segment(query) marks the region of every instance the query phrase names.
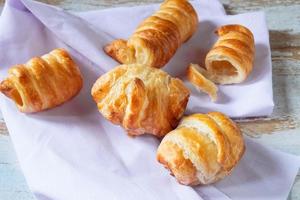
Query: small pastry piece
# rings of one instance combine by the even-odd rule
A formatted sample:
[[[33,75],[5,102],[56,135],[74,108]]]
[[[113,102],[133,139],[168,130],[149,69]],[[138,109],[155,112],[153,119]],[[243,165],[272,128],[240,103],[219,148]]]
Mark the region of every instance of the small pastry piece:
[[[137,64],[130,65],[122,65],[115,68],[100,77],[95,83],[92,89],[91,93],[96,103],[101,114],[107,119],[113,123],[118,125],[122,125],[125,130],[132,136],[139,135],[146,133],[152,134],[158,137],[161,137],[176,127],[181,117],[185,110],[189,96],[189,91],[184,85],[182,81],[176,78],[173,78],[165,72],[158,69]]]
[[[170,173],[175,176],[179,183],[186,185],[211,184],[225,177],[231,172],[243,155],[245,147],[242,135],[236,124],[224,114],[217,112],[213,112],[206,114],[194,114],[183,118],[178,127],[166,135],[159,146],[157,152],[157,160],[172,172]]]
[[[21,112],[30,113],[36,112],[55,107],[67,101],[77,94],[82,87],[83,82],[81,74],[78,68],[68,53],[63,49],[56,49],[47,54],[46,54],[41,57],[34,57],[25,64],[13,66],[8,72],[9,74],[7,78],[0,83],[0,91],[15,102],[18,108]]]
[[[161,4],[160,9],[151,16],[144,20],[138,27],[128,41],[120,39],[114,41],[103,49],[107,52],[106,53],[119,62],[125,64],[130,64],[137,63],[153,67],[161,68],[169,61],[181,44],[188,40],[196,30],[198,22],[197,14],[191,4],[186,0],[167,0]]]
[[[255,53],[254,37],[251,31],[245,27],[240,25],[227,25],[215,30],[219,37],[218,41],[216,42],[214,46],[209,52],[206,57],[205,64],[208,71],[210,75],[211,80],[216,83],[225,84],[241,83],[247,78],[251,71],[252,71]]]
[[[190,64],[187,69],[187,79],[198,89],[208,94],[213,102],[215,102],[217,99],[217,95],[218,89],[216,85],[206,77],[210,76],[208,75],[206,70],[202,68],[195,64]]]

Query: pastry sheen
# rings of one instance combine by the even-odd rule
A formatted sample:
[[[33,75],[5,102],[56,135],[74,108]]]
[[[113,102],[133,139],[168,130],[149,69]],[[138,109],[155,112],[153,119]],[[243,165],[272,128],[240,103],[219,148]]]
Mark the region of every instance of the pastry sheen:
[[[229,174],[241,158],[244,152],[245,147],[242,135],[239,129],[234,122],[225,115],[218,112],[213,112],[206,114],[195,114],[184,117],[176,129],[167,134],[163,139],[157,150],[157,157],[158,161],[171,171],[171,172],[181,184],[189,185],[206,184],[214,183]]]
[[[251,31],[245,27],[241,25],[226,25],[217,29],[216,32],[219,38],[213,47],[209,52],[206,57],[205,64],[211,79],[213,82],[221,84],[229,84],[240,83],[244,81],[250,73],[252,71],[255,53],[254,37]]]
[[[15,102],[18,108],[22,112],[29,113],[36,112],[55,107],[67,101],[77,94],[82,87],[83,82],[81,74],[78,68],[68,53],[63,49],[56,49],[40,57],[35,57],[31,59],[25,64],[16,65],[9,69],[7,78],[0,83],[0,91]]]
[[[96,103],[101,114],[107,119],[113,123],[122,126],[131,136],[140,135],[146,133],[153,134],[160,138],[176,127],[185,110],[189,96],[189,90],[186,88],[181,80],[172,77],[162,70],[137,64],[132,64],[130,65],[120,65],[103,75],[97,80],[92,88],[91,93]]]
[[[118,39],[107,45],[104,49],[106,53],[119,62],[125,64],[130,64],[137,63],[159,68],[164,66],[169,61],[181,44],[188,40],[196,30],[198,22],[197,14],[191,4],[186,0],[167,0],[161,4],[160,9],[141,23],[134,32],[132,36],[127,40]]]

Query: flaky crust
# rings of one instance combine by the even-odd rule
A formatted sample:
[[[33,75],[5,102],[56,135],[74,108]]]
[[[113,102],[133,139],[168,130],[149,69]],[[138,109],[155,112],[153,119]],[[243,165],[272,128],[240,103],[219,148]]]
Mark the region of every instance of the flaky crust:
[[[252,71],[255,53],[254,37],[251,31],[245,27],[240,25],[227,25],[219,28],[216,32],[219,38],[212,49],[208,53],[205,61],[206,67],[210,75],[210,79],[215,83],[226,84],[240,83],[244,81]]]
[[[197,13],[189,2],[185,0],[167,0],[161,4],[160,9],[151,16],[144,20],[137,28],[133,34],[128,40],[129,41],[119,39],[114,41],[106,46],[104,49],[106,53],[119,62],[125,64],[130,64],[137,63],[159,68],[164,66],[169,61],[181,44],[190,38],[196,30],[198,22]]]
[[[213,112],[206,114],[194,114],[183,118],[178,127],[166,135],[159,146],[157,152],[157,157],[158,161],[171,171],[171,172],[181,184],[187,185],[210,184],[215,182],[223,178],[231,172],[243,155],[245,147],[242,135],[239,129],[234,122],[225,115],[218,112]]]
[[[209,75],[207,73],[203,68],[199,67],[199,65],[195,64],[190,64],[187,69],[186,76],[187,74],[187,79],[199,90],[204,92],[208,94],[213,102],[217,101],[217,97],[218,87],[211,81],[208,78]]]
[[[122,125],[129,135],[140,135],[146,133],[152,134],[161,137],[177,126],[178,122],[185,110],[189,96],[189,92],[181,80],[172,77],[162,70],[137,64],[130,65],[122,65],[115,68],[103,75],[97,80],[92,88],[91,93],[96,103],[101,114],[110,121],[115,124]]]
[[[22,112],[29,113],[36,112],[55,107],[67,101],[78,93],[82,87],[83,82],[82,77],[78,68],[68,53],[63,49],[56,49],[47,54],[46,54],[41,57],[35,57],[29,60],[26,64],[16,65],[9,69],[7,78],[0,83],[0,91],[15,102],[18,108]]]

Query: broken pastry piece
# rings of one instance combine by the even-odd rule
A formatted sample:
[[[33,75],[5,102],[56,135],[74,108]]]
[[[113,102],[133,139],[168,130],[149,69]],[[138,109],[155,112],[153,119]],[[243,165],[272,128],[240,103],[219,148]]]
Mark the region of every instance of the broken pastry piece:
[[[192,64],[188,67],[187,72],[187,77],[190,82],[200,90],[206,93],[211,97],[212,101],[216,101],[218,88],[215,84],[231,84],[240,83],[244,81],[252,71],[255,53],[254,37],[251,31],[247,28],[241,25],[226,25],[221,27],[216,30],[216,32],[219,38],[213,47],[208,53],[205,60],[205,67],[207,70],[201,68],[197,65]]]
[[[252,71],[255,53],[254,37],[251,31],[247,28],[241,25],[226,25],[217,29],[216,33],[219,37],[219,38],[213,47],[209,52],[206,57],[205,66],[210,76],[210,78],[214,83],[225,84],[231,84],[240,83],[244,81]]]
[[[196,64],[190,64],[187,69],[187,79],[198,89],[208,94],[213,102],[214,102],[217,100],[217,96],[218,88],[213,82],[208,79],[209,76],[206,70],[200,67]]]

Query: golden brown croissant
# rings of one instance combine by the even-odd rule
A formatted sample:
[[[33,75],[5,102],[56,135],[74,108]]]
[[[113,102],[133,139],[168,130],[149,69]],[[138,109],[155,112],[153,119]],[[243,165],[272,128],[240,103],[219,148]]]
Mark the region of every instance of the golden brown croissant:
[[[208,94],[213,102],[214,102],[217,100],[217,96],[218,88],[213,82],[208,79],[209,75],[208,76],[207,71],[200,67],[196,64],[190,64],[187,69],[187,79],[198,89]]]
[[[171,172],[181,184],[189,185],[206,184],[214,183],[229,174],[241,158],[244,152],[245,147],[242,135],[236,124],[225,115],[218,112],[212,112],[207,114],[194,114],[183,118],[178,127],[166,135],[159,146],[157,152],[157,157],[158,161],[171,171]]]
[[[177,126],[178,122],[185,110],[189,96],[189,92],[181,80],[172,77],[162,70],[137,64],[133,64],[129,65],[122,65],[115,68],[100,77],[95,83],[91,92],[101,114],[110,121],[115,124],[122,125],[129,135],[140,135],[145,133],[149,133],[161,137]]]
[[[9,76],[0,83],[0,91],[15,102],[18,108],[22,112],[29,113],[36,112],[51,108],[59,105],[67,101],[78,93],[82,87],[83,82],[81,74],[78,68],[68,53],[62,49],[56,49],[47,54],[46,54],[41,57],[37,57],[33,58],[23,65],[17,65],[9,69]]]
[[[169,61],[181,44],[190,38],[196,30],[198,22],[197,14],[191,4],[186,0],[167,0],[161,4],[160,9],[141,23],[135,31],[128,41],[122,40],[115,40],[104,48],[107,54],[109,55],[119,62],[125,64],[130,64],[137,63],[159,68],[164,66]]]
[[[223,84],[228,84],[239,83],[245,80],[251,71],[252,71],[255,53],[254,39],[253,35],[251,31],[245,27],[240,25],[227,25],[219,28],[216,32],[218,34],[219,38],[212,49],[209,52],[206,57],[205,64],[208,71],[210,75],[210,78],[213,82]]]

